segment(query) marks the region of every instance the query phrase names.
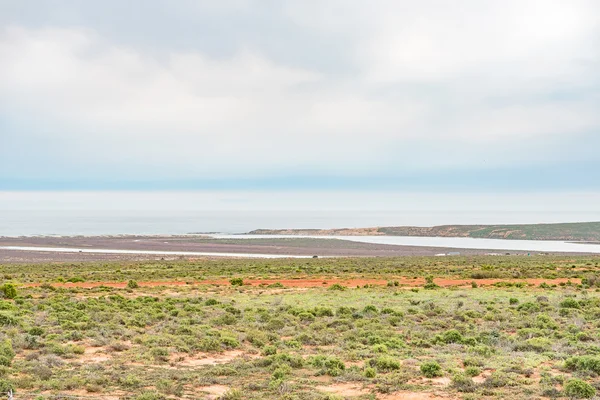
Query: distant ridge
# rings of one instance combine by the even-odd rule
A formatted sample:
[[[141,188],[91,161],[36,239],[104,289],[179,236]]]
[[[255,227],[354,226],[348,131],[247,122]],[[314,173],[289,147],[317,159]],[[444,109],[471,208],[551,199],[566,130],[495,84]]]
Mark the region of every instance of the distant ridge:
[[[527,224],[507,225],[445,225],[430,227],[400,226],[394,227],[352,228],[328,229],[281,229],[277,230],[259,229],[249,232],[251,234],[259,234],[266,235],[273,234],[296,235],[343,236],[358,236],[362,235],[373,236],[377,235],[400,236],[445,237],[461,237],[522,240],[554,240],[586,242],[600,242],[600,222],[579,222],[574,223]]]

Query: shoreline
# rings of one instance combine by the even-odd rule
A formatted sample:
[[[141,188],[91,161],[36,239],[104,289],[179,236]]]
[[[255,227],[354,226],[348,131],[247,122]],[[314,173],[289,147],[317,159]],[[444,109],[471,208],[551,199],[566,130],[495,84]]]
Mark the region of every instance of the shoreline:
[[[0,263],[74,262],[112,260],[152,260],[185,258],[190,259],[199,258],[311,258],[315,256],[321,258],[344,257],[388,257],[421,256],[427,257],[443,255],[480,256],[534,255],[538,254],[559,255],[585,255],[593,253],[538,252],[534,251],[458,248],[433,246],[385,244],[366,243],[340,239],[326,238],[300,238],[218,239],[197,235],[154,235],[150,236],[132,235],[120,235],[118,236],[92,236],[54,237],[44,236],[9,238],[0,236]]]

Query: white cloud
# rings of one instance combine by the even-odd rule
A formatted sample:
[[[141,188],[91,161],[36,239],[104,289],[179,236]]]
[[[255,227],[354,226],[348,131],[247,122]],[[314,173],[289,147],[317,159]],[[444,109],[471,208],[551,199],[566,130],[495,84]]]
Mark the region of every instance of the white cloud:
[[[337,37],[351,45],[354,74],[340,76],[286,64],[266,56],[259,44],[246,41],[232,57],[217,59],[197,51],[174,51],[162,58],[148,55],[136,47],[113,43],[91,29],[54,27],[37,29],[11,25],[0,31],[0,103],[13,116],[30,116],[58,127],[52,131],[55,156],[89,171],[105,168],[121,171],[123,177],[246,177],[293,172],[355,175],[403,170],[421,170],[482,165],[474,155],[486,150],[486,167],[553,160],[572,136],[600,129],[599,98],[580,96],[558,102],[549,97],[553,92],[585,90],[592,83],[598,84],[600,10],[594,1],[521,1],[485,2],[466,0],[458,3],[432,0],[420,2],[373,1],[369,2],[327,1],[286,2],[286,17],[318,36]],[[211,10],[224,15],[231,9],[249,9],[247,0]],[[17,147],[22,138],[11,137]]]

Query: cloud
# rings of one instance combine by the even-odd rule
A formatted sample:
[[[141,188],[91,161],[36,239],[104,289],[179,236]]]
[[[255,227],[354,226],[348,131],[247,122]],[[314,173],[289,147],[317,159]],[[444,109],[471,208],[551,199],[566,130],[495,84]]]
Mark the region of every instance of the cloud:
[[[192,18],[248,22],[227,30],[229,52],[217,55],[206,48],[216,48],[222,38],[203,36],[196,46],[179,47],[175,37],[160,45],[161,52],[149,51],[153,43],[119,42],[100,25],[73,23],[28,24],[15,17],[0,30],[0,122],[7,126],[0,135],[0,175],[60,179],[78,178],[147,180],[158,179],[258,178],[294,175],[368,176],[413,174],[477,168],[488,169],[550,164],[598,158],[588,147],[600,128],[600,100],[593,90],[600,87],[600,27],[598,3],[591,1],[513,1],[482,3],[478,1],[369,2],[327,1],[288,1],[273,9],[246,0],[205,7],[191,1],[183,6]],[[255,35],[257,19],[282,27],[270,33],[278,37]],[[327,44],[332,50],[327,67],[314,60]],[[273,43],[287,43],[297,47],[276,52]],[[164,21],[176,25],[183,12]],[[30,157],[16,156],[26,148]]]

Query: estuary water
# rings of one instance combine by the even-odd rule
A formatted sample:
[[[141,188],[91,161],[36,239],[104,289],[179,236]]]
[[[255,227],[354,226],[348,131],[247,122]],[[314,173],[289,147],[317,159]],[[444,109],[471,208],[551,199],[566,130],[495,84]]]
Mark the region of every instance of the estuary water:
[[[544,252],[600,253],[600,244],[589,244],[558,241],[528,240],[487,239],[467,238],[441,237],[415,237],[393,236],[333,236],[289,235],[210,235],[215,238],[231,239],[286,238],[302,237],[309,238],[324,238],[346,240],[365,243],[394,245],[417,246],[476,249],[487,250],[498,250]]]

